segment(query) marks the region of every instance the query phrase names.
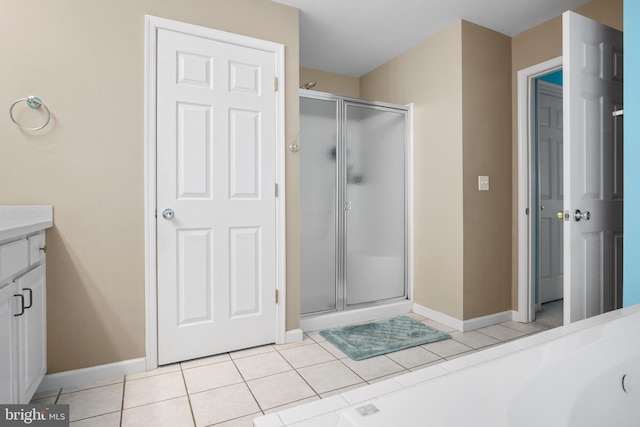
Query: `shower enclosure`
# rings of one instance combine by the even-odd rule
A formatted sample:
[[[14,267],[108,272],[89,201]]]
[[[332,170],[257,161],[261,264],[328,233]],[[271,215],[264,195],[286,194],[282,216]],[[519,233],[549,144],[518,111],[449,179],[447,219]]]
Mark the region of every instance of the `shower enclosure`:
[[[300,95],[301,257],[301,314],[305,315],[336,311],[399,300],[407,298],[407,165],[408,107],[338,97],[313,91],[301,91]]]

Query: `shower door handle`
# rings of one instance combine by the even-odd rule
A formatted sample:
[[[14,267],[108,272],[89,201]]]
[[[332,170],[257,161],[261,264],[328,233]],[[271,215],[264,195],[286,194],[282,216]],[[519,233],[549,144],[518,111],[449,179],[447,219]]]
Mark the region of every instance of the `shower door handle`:
[[[350,211],[352,207],[351,201],[344,201],[344,211]]]

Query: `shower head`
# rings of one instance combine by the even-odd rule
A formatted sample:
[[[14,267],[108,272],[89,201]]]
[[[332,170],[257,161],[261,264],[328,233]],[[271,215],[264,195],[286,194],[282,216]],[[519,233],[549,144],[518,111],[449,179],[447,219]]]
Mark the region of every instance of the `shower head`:
[[[310,81],[304,84],[299,88],[307,90],[314,88],[316,86],[316,82],[314,81]]]

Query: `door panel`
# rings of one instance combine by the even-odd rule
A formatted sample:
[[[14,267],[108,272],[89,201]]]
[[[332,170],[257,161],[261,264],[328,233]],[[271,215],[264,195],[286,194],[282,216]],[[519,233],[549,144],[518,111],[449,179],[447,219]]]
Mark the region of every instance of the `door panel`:
[[[261,257],[260,244],[260,227],[233,227],[229,229],[230,235],[230,282],[229,286],[230,294],[230,315],[231,319],[251,315],[259,315],[261,306],[260,297],[262,286],[260,274]]]
[[[184,229],[177,230],[178,276],[177,284],[178,326],[183,327],[191,323],[208,322],[213,321],[212,302],[213,298],[212,279],[211,274],[214,267],[210,264],[213,235],[212,229]]]
[[[276,271],[275,137],[275,57],[273,53],[178,32],[158,29],[157,99],[157,186],[158,220],[157,224],[158,264],[158,363],[163,364],[274,342],[276,333],[275,289]],[[175,214],[166,220],[161,213],[170,208]]]
[[[176,196],[178,199],[211,197],[211,172],[212,168],[211,161],[211,142],[209,136],[211,134],[212,114],[211,106],[188,104],[179,101],[177,105],[178,110],[177,127],[178,136],[177,141],[177,166],[178,192]]]
[[[622,33],[571,12],[566,12],[563,16],[563,56],[565,77],[564,92],[565,125],[564,130],[565,212],[569,212],[570,220],[564,223],[564,263],[565,325],[615,308],[622,279],[620,267],[622,260],[621,246],[622,232],[622,192],[620,181],[622,166],[621,142],[614,131],[615,119],[611,116],[615,106],[622,106]]]
[[[337,275],[336,256],[336,242],[337,154],[338,137],[337,132],[338,101],[300,97],[300,141],[301,146],[300,157],[300,267],[301,271],[300,292],[300,314],[306,314],[336,309],[336,285]]]
[[[346,187],[345,199],[346,205],[346,250],[346,304],[351,305],[406,296],[405,277],[405,159],[406,119],[405,112],[364,105],[345,103],[345,138],[343,158]]]

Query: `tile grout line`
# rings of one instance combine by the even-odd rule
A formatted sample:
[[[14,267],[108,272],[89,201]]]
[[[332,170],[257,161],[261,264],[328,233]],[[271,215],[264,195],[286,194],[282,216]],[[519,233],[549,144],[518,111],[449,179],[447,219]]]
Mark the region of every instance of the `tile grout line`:
[[[325,348],[317,341],[310,336],[306,334],[305,335],[314,342],[306,345],[316,344],[318,345],[331,356],[334,360],[317,363],[300,367],[303,368],[318,366],[322,364],[338,361],[351,372],[362,381],[360,388],[370,384],[369,382],[347,365],[339,358],[334,354]],[[285,355],[280,354],[294,370],[316,394],[317,397],[322,400],[323,398],[319,392],[310,384],[307,381],[301,373],[288,360]],[[409,369],[395,361],[387,357],[387,359],[401,367],[403,371],[399,371],[395,373],[403,373],[410,372]],[[322,393],[329,393],[346,387],[339,387],[339,388],[328,390]],[[379,377],[371,378],[370,381],[372,381],[383,377],[387,375],[383,375]],[[327,342],[333,346],[336,346],[328,340],[324,340],[323,342]],[[348,387],[359,385],[357,384],[353,384],[350,386],[345,386]],[[291,348],[298,348],[303,347],[303,345],[296,347]],[[281,352],[277,348],[276,351]],[[343,359],[348,359],[348,356]]]
[[[237,371],[242,379],[243,383],[250,393],[252,397],[256,403],[260,412],[264,415],[265,415],[265,413],[261,405],[253,392],[249,386],[247,381],[241,370],[239,368],[235,362],[235,359],[231,357],[230,353],[228,353],[232,363],[234,367]]]
[[[352,372],[366,384],[368,384],[369,383],[356,372],[338,358],[332,353],[328,351],[321,346],[325,351],[326,351],[333,357],[350,371]],[[307,335],[309,338],[317,344],[320,345],[319,342],[315,341],[311,336]],[[335,346],[335,345],[327,340],[324,340],[332,345]],[[320,364],[315,364],[317,365],[309,365],[311,366],[315,366]],[[315,391],[315,389],[309,385],[314,391]],[[318,393],[318,397],[322,398]]]
[[[322,346],[309,335],[305,334],[310,339],[316,344],[318,345],[331,356],[336,360],[315,363],[315,364],[300,367],[304,368],[321,365],[321,364],[326,363],[337,361],[339,362],[355,375],[362,380],[364,384],[361,386],[370,385],[370,381],[372,381],[384,377],[385,375],[378,377],[372,378],[368,381],[343,362],[335,355]],[[299,371],[287,360],[285,355],[281,355],[292,367],[298,374],[316,394],[320,399],[323,399],[319,392],[315,390],[315,388],[309,384]],[[385,355],[380,355],[385,357],[392,362],[396,364],[402,368],[402,370],[395,373],[403,372],[402,373],[410,372],[409,369]],[[328,390],[325,393],[331,392],[345,387],[341,387],[336,389]],[[335,345],[326,339],[325,341],[335,347]],[[343,359],[349,359],[348,355],[347,357]],[[392,375],[392,373],[387,375]]]
[[[539,328],[535,326],[531,326],[534,328],[539,330],[535,331],[529,332],[528,333],[521,330],[519,330],[503,324],[498,324],[500,325],[510,329],[517,332],[522,333],[526,336],[530,335],[543,331],[544,329]],[[526,323],[523,325],[531,325],[532,321],[531,323]]]
[[[124,408],[124,401],[125,395],[126,383],[127,379],[125,374],[123,377],[123,383],[122,396],[120,413],[119,426],[122,427],[123,422]]]
[[[181,376],[183,380],[183,382],[185,389],[186,395],[188,402],[191,415],[194,427],[197,426],[196,419],[195,421],[195,416],[192,405],[190,393],[187,385],[186,380],[181,362],[179,362]]]
[[[367,380],[365,379],[349,366],[340,359],[338,359],[342,364],[344,366],[352,372],[366,384],[368,385],[369,384]]]
[[[332,356],[344,366],[352,372],[366,384],[370,385],[369,381],[371,381],[387,376],[383,375],[379,377],[372,378],[369,380],[365,379],[346,364],[342,360],[322,346],[321,346],[319,342],[315,341],[311,336],[307,335],[307,336]],[[380,356],[386,357],[390,361],[396,364],[402,368],[402,370],[395,373],[403,372],[402,373],[410,372],[410,370],[404,366],[384,354]],[[324,342],[328,342],[330,344],[335,347],[335,345],[326,339]],[[320,363],[308,366],[316,366],[322,363],[328,363],[326,362],[322,362]],[[332,390],[328,390],[327,393],[338,389],[340,388]],[[348,356],[342,359],[348,359]],[[394,373],[388,374],[388,375],[392,375]],[[323,398],[318,394],[321,399]]]
[[[323,399],[320,395],[316,390],[297,369],[291,363],[286,357],[287,356],[282,355],[278,349],[274,347],[275,350],[285,361],[293,370],[307,385],[315,394],[319,399]],[[308,338],[315,344],[317,344],[312,338],[307,335]],[[332,357],[336,357],[329,352],[328,352]],[[309,366],[315,366],[321,364],[319,363],[314,365]],[[305,345],[311,345],[310,343]],[[298,347],[304,347],[302,345]],[[296,346],[291,348],[297,348]],[[302,338],[304,338],[305,333]],[[325,363],[327,362],[320,362]]]

